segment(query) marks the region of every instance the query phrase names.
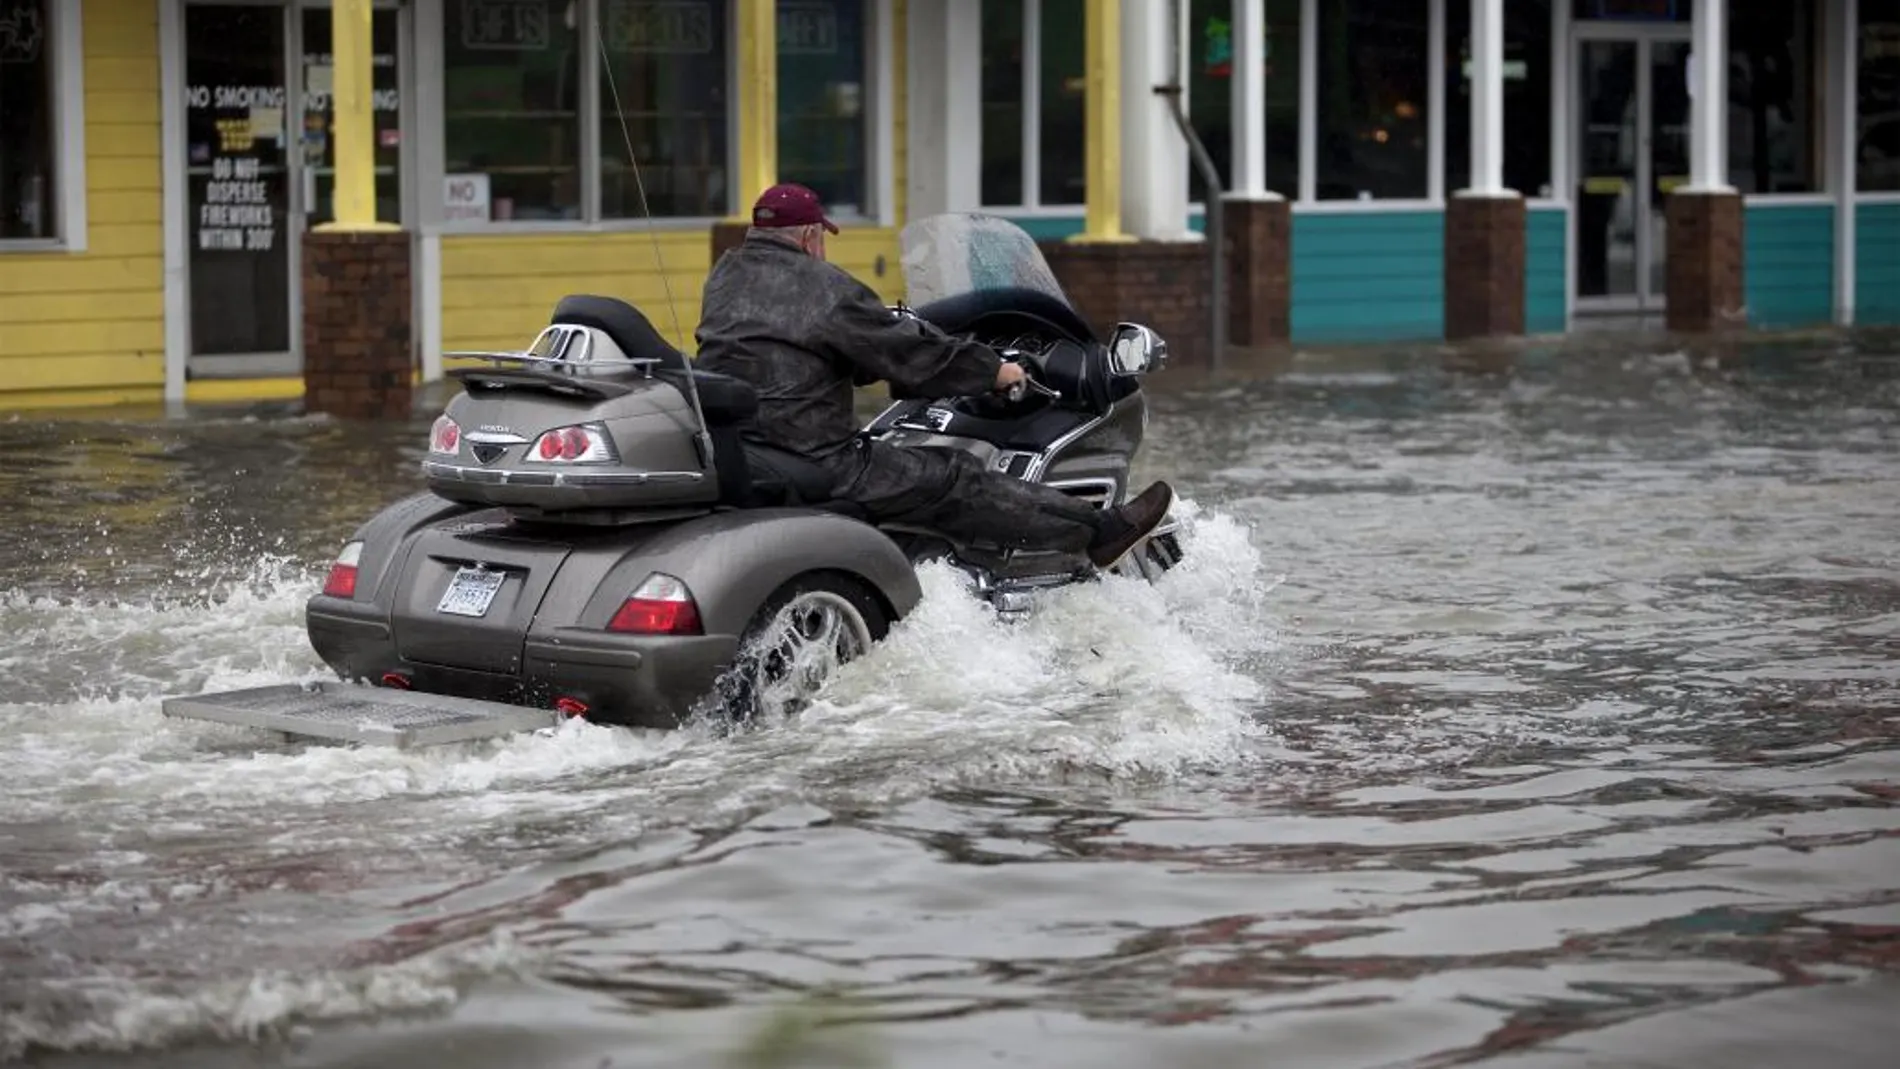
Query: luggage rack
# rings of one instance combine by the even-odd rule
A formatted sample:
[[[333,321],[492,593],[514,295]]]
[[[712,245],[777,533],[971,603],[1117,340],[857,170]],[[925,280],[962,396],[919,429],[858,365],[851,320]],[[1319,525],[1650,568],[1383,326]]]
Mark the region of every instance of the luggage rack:
[[[609,341],[608,349],[613,355],[608,358],[597,358],[595,340],[590,328],[572,324],[552,324],[542,329],[528,349],[519,351],[474,350],[443,352],[444,357],[480,359],[499,364],[524,364],[551,369],[560,368],[570,373],[617,372],[630,368],[641,368],[650,378],[653,368],[665,362],[662,358],[625,353]]]

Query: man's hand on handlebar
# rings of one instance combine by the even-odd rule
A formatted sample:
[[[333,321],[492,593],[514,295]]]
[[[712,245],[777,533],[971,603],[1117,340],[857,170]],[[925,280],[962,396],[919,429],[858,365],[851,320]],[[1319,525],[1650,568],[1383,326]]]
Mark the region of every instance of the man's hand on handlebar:
[[[998,393],[1007,393],[1024,381],[1026,377],[1026,372],[1021,364],[1005,360],[1000,366],[996,376],[994,388]]]

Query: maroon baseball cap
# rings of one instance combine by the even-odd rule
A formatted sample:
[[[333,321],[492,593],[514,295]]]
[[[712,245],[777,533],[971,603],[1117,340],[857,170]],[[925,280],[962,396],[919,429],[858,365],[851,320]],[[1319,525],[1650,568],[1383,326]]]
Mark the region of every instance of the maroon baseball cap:
[[[755,202],[752,212],[752,226],[762,228],[785,228],[816,224],[821,225],[831,234],[839,234],[839,228],[826,217],[822,203],[816,193],[802,185],[794,183],[781,183],[766,190]]]

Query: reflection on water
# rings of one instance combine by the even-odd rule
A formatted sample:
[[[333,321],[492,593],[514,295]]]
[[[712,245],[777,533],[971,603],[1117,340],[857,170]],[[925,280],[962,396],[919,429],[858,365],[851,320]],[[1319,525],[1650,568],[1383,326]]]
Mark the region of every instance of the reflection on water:
[[[934,572],[923,609],[800,721],[733,738],[592,729],[410,755],[282,746],[237,730],[162,721],[158,695],[322,675],[302,636],[301,603],[355,520],[412,488],[427,417],[386,429],[286,418],[0,422],[0,491],[22,504],[0,536],[0,1061],[33,1051],[53,1064],[256,1065],[248,1040],[319,1066],[734,1065],[750,1037],[818,1064],[1260,1065],[1264,1052],[1295,1066],[1886,1064],[1900,965],[1900,556],[1900,359],[1833,341],[1702,354],[1592,351],[1583,339],[1484,366],[1401,352],[1301,360],[1273,380],[1165,383],[1140,474],[1169,476],[1192,503],[1189,564],[1154,589],[1119,582],[1065,593],[1023,628],[1004,628]]]

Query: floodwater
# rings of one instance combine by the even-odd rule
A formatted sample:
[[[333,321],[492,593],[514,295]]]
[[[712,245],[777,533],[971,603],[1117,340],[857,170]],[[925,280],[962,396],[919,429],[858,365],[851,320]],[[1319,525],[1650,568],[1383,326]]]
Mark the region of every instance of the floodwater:
[[[744,736],[644,735],[574,724],[560,734],[411,754],[286,745],[233,729],[161,720],[160,696],[323,677],[301,634],[301,606],[355,520],[411,489],[428,419],[370,430],[272,413],[0,419],[0,990],[0,1063],[218,1067],[1039,1066],[1886,1066],[1900,1032],[1900,358],[1894,341],[1754,342],[1719,359],[1582,337],[1486,371],[1451,370],[1434,350],[1303,358],[1275,378],[1159,381],[1145,471],[1172,478],[1191,507],[1188,562],[1153,589],[1121,581],[1062,593],[1021,628],[1001,626],[935,572],[923,608],[799,721]]]

